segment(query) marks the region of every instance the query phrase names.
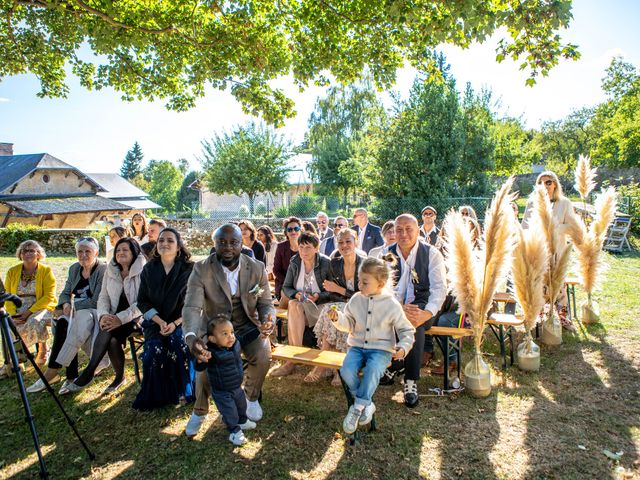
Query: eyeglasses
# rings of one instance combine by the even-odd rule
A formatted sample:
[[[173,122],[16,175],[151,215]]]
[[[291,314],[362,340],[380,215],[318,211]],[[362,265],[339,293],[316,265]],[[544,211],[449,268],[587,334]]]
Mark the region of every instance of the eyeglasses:
[[[300,226],[296,226],[294,227],[287,227],[287,232],[299,232],[301,231],[301,227]]]
[[[327,220],[319,220],[321,219],[317,220],[317,224],[326,224],[328,223]]]
[[[426,211],[421,215],[428,217],[430,217],[434,216],[434,213],[430,211]]]
[[[22,253],[25,254],[25,253],[30,254],[34,254],[39,252],[35,249],[23,249]]]
[[[469,216],[469,212],[466,210],[464,210],[459,213],[463,216]]]

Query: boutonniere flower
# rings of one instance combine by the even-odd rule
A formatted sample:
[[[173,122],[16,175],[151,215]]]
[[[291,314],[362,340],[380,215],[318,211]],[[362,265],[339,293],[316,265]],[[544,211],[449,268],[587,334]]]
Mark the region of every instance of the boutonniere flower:
[[[419,279],[417,271],[416,271],[414,267],[411,271],[411,277],[414,284],[418,284],[419,283]]]
[[[249,295],[250,294],[257,298],[262,297],[260,296],[264,293],[264,289],[260,288],[260,286],[261,285],[257,284],[249,291]]]

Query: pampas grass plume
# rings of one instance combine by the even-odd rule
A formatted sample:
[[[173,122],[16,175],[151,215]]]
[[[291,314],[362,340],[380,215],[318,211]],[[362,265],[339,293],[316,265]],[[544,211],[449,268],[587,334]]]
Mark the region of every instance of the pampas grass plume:
[[[595,187],[596,168],[592,169],[590,165],[590,158],[587,156],[580,155],[576,167],[574,175],[575,177],[575,182],[574,187],[580,194],[583,200],[586,201],[590,193]]]

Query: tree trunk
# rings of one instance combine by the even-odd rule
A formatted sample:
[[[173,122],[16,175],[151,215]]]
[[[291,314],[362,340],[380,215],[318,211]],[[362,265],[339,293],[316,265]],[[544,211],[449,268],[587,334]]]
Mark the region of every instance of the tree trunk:
[[[250,216],[252,217],[254,216],[255,198],[256,194],[254,193],[247,193],[249,200],[249,204]]]

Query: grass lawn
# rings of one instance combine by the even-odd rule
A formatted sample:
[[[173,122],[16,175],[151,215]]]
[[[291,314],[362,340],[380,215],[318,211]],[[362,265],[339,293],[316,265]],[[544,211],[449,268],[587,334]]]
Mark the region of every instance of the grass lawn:
[[[486,399],[475,399],[466,394],[440,397],[429,394],[428,388],[441,386],[441,378],[425,376],[419,384],[421,404],[412,411],[402,405],[401,386],[380,387],[376,395],[379,431],[366,437],[363,444],[349,448],[341,435],[341,422],[346,410],[342,391],[326,383],[311,385],[302,383],[305,367],[288,379],[267,379],[263,393],[265,417],[248,436],[248,445],[234,449],[214,408],[200,435],[190,442],[182,433],[191,408],[170,408],[150,413],[139,413],[129,408],[138,390],[129,363],[127,375],[131,381],[122,395],[112,398],[98,397],[111,380],[111,371],[106,371],[86,390],[74,397],[65,397],[61,400],[98,459],[89,461],[56,406],[47,393],[29,396],[51,478],[146,478],[150,479],[267,478],[324,479],[329,478],[449,479],[628,478],[640,477],[640,254],[606,256],[610,268],[598,297],[603,323],[575,335],[565,334],[563,346],[552,348],[544,347],[540,374],[521,373],[516,367],[503,372],[495,340],[486,336],[485,349],[493,374],[493,393]],[[38,478],[38,467],[15,380],[0,380],[0,478]],[[71,258],[50,258],[61,288]],[[0,257],[0,273],[16,262],[15,258]],[[611,460],[602,451],[624,452],[619,461]],[[25,376],[28,385],[36,379],[31,368]],[[465,344],[465,358],[469,357],[471,344]]]

